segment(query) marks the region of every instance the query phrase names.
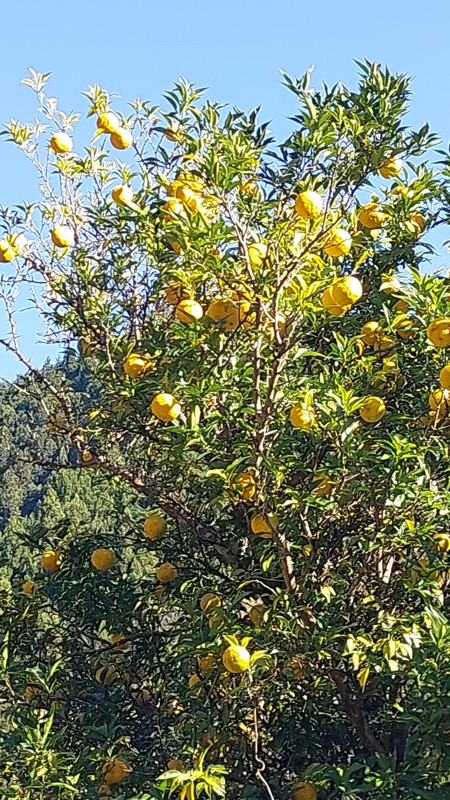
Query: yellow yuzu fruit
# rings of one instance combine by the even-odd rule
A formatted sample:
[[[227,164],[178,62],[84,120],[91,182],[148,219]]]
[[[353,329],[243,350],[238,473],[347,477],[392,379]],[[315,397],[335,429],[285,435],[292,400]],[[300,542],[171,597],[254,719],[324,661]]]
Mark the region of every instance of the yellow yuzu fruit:
[[[202,682],[200,676],[196,674],[192,674],[194,675],[191,675],[188,681],[188,685],[190,690],[193,690],[201,688],[201,684]]]
[[[450,319],[441,317],[434,320],[428,325],[427,332],[428,339],[435,347],[446,347],[450,345]]]
[[[385,162],[379,169],[379,172],[383,178],[387,179],[392,178],[396,176],[400,173],[404,166],[403,161],[397,156],[393,156]]]
[[[410,217],[410,222],[412,223],[419,233],[421,233],[425,230],[426,224],[426,220],[424,216],[421,212],[414,212]]]
[[[101,114],[97,117],[96,124],[98,129],[105,133],[113,133],[122,128],[121,123],[119,119],[113,112],[108,111]]]
[[[373,346],[376,343],[378,334],[381,329],[379,322],[375,321],[369,321],[365,323],[361,329],[360,337],[365,344],[369,346]]]
[[[117,673],[113,666],[109,665],[102,665],[98,667],[95,673],[95,680],[99,683],[104,686],[110,686],[118,677]]]
[[[198,663],[199,669],[203,672],[207,672],[212,670],[215,666],[217,662],[217,657],[213,654],[208,654],[198,658]]]
[[[117,559],[113,550],[109,548],[96,548],[91,554],[90,558],[92,566],[96,569],[100,571],[107,571],[117,563]]]
[[[323,202],[322,195],[314,191],[303,191],[296,198],[294,207],[297,214],[304,219],[314,219],[320,216],[322,212]]]
[[[36,592],[36,586],[35,582],[31,580],[26,580],[22,585],[22,592],[28,595],[34,595]]]
[[[54,245],[59,248],[64,248],[72,246],[74,243],[75,239],[73,230],[67,225],[61,225],[55,227],[51,232],[51,238]]]
[[[352,238],[350,234],[347,230],[340,228],[335,228],[326,239],[323,246],[325,252],[332,257],[341,257],[347,254],[351,250],[352,244]]]
[[[61,552],[52,550],[46,550],[42,555],[40,561],[41,566],[46,570],[50,572],[58,571],[61,567],[62,563],[62,556]]]
[[[137,379],[142,377],[156,366],[155,365],[153,360],[148,354],[130,353],[126,358],[123,365],[125,373],[130,377]]]
[[[429,396],[429,406],[432,411],[438,410],[442,407],[450,405],[450,391],[444,388],[440,389],[436,389],[431,392]]]
[[[169,583],[173,581],[177,578],[178,572],[176,567],[170,563],[166,562],[159,566],[156,572],[156,579],[162,584]]]
[[[185,299],[180,301],[176,308],[175,314],[178,320],[185,324],[191,324],[199,320],[203,317],[203,308],[198,302],[192,299]]]
[[[178,418],[181,413],[181,406],[175,398],[174,396],[169,393],[163,392],[156,395],[153,399],[151,405],[151,410],[154,416],[156,416],[160,421],[169,422]]]
[[[384,402],[381,398],[374,396],[369,396],[365,398],[364,403],[359,410],[360,415],[364,421],[371,423],[375,423],[382,419],[386,412],[386,407]]]
[[[120,759],[115,758],[103,765],[102,770],[103,780],[109,784],[118,784],[128,777],[132,773],[132,768],[125,762]]]
[[[362,226],[372,230],[380,228],[386,220],[386,215],[378,205],[377,203],[369,203],[364,205],[360,208],[358,217]]]
[[[202,611],[209,613],[218,608],[222,606],[221,600],[219,596],[213,593],[207,593],[201,597],[199,605]]]
[[[50,140],[50,147],[55,154],[61,154],[69,152],[73,149],[73,142],[71,138],[67,133],[62,132],[58,132],[53,134]]]
[[[335,482],[327,475],[323,476],[314,476],[313,481],[316,485],[312,491],[312,495],[323,496],[327,496],[331,494],[335,486]]]
[[[315,427],[316,421],[316,416],[313,410],[300,404],[295,404],[290,411],[290,421],[294,427],[304,430],[310,430]]]
[[[250,524],[251,530],[255,535],[259,535],[263,538],[270,538],[273,534],[274,530],[278,529],[279,521],[277,514],[274,513],[265,515],[258,513],[252,519]]]
[[[382,354],[388,352],[394,348],[396,343],[394,339],[386,335],[383,334],[378,336],[374,344],[374,349],[375,353],[380,353]]]
[[[361,298],[363,291],[363,287],[361,281],[354,276],[346,276],[338,279],[332,284],[332,294],[337,304],[342,307],[353,304]]]
[[[435,533],[433,538],[439,550],[446,553],[450,550],[450,534],[446,533]]]
[[[239,674],[249,669],[250,663],[250,652],[244,647],[236,644],[232,644],[222,653],[222,661],[226,670],[234,674]]]
[[[123,150],[129,148],[133,143],[133,137],[131,133],[126,128],[120,127],[110,134],[110,141],[112,146],[116,149]]]
[[[439,375],[442,388],[446,389],[450,389],[450,364],[446,364],[440,371],[440,375]]]
[[[247,471],[249,472],[242,472],[233,478],[232,482],[232,486],[239,498],[240,499],[247,502],[253,499],[257,491],[257,485],[255,479],[254,473]]]
[[[167,530],[167,523],[165,519],[159,515],[154,514],[148,516],[145,520],[143,525],[144,533],[146,537],[152,540],[156,540],[162,538],[165,534]]]
[[[301,781],[296,784],[293,788],[292,793],[292,800],[317,800],[317,790],[313,783],[309,781]]]
[[[252,244],[248,248],[248,257],[251,265],[256,268],[260,268],[263,264],[267,256],[268,248],[267,244],[261,242],[257,242]]]

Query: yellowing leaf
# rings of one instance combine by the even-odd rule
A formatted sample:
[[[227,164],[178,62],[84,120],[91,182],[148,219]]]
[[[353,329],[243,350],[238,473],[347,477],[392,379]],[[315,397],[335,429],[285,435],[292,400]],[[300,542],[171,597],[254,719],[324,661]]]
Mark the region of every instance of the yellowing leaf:
[[[336,594],[336,593],[332,586],[328,584],[325,584],[320,587],[320,591],[327,601],[327,602],[331,602],[331,600]]]
[[[364,691],[370,672],[370,665],[367,665],[360,670],[357,676],[357,677],[358,682],[360,686]]]

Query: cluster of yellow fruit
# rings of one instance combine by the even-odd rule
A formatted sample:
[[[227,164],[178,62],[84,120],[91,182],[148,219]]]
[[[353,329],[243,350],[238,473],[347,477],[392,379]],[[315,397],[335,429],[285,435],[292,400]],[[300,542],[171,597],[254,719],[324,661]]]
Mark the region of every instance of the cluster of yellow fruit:
[[[167,190],[168,198],[163,207],[163,213],[166,219],[170,220],[178,216],[183,214],[186,210],[191,213],[206,212],[205,200],[206,198],[204,182],[199,178],[191,174],[181,175],[169,185]]]
[[[27,244],[27,240],[23,234],[11,234],[5,236],[0,242],[0,263],[9,263],[19,256],[23,254],[24,249]]]
[[[114,551],[108,548],[96,548],[91,555],[91,562],[95,569],[102,571],[108,570],[118,562]],[[62,555],[60,551],[48,550],[42,554],[40,561],[41,567],[48,572],[55,572],[61,569],[63,561]],[[34,587],[30,587],[30,591],[27,591],[28,585],[33,582],[27,582],[22,589],[28,593],[32,593]],[[23,588],[27,585],[27,589]]]
[[[127,149],[129,147],[133,144],[133,138],[131,133],[121,124],[119,118],[112,112],[108,111],[99,115],[96,122],[98,131],[103,134],[109,134],[111,145],[115,148],[121,150]]]
[[[104,764],[102,768],[102,783],[99,788],[99,795],[107,795],[111,793],[110,787],[121,783],[128,778],[132,771],[131,765],[118,758],[114,758]]]
[[[346,229],[335,226],[323,238],[323,242],[322,246],[325,253],[332,257],[342,257],[351,251],[352,243],[352,238],[350,233]],[[307,220],[315,220],[321,217],[323,209],[323,199],[322,195],[314,191],[302,191],[296,198],[294,205],[295,211],[300,218]]]

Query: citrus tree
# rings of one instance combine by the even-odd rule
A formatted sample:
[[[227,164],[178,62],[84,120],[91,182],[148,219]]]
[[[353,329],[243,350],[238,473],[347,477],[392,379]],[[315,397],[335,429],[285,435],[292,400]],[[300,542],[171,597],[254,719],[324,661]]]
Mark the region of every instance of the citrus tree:
[[[35,523],[29,545],[32,564],[15,563],[2,600],[3,796],[28,800],[58,798],[214,798],[434,800],[450,796],[450,632],[448,614],[450,363],[450,289],[444,274],[433,271],[430,234],[449,219],[449,159],[426,124],[417,132],[405,125],[410,80],[363,62],[356,91],[340,85],[312,90],[309,73],[298,79],[282,78],[298,102],[290,137],[278,145],[258,117],[202,99],[202,92],[183,79],[166,94],[163,109],[139,98],[120,111],[118,101],[98,86],[88,88],[87,123],[63,113],[46,93],[47,76],[32,72],[25,82],[37,95],[40,118],[32,125],[10,120],[4,132],[36,166],[43,200],[2,211],[2,296],[10,332],[2,341],[30,371],[28,390],[41,400],[51,433],[61,443],[51,468],[88,470],[101,498],[102,526],[66,519]],[[91,378],[91,390],[78,393],[62,376],[57,385],[33,368],[22,353],[13,309],[30,291],[47,322],[49,339],[76,350]]]

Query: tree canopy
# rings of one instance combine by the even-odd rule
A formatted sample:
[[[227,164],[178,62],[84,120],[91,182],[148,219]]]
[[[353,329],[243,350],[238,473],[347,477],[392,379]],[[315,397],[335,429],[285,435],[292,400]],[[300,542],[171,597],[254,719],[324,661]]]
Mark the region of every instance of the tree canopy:
[[[448,440],[450,399],[450,288],[446,273],[433,267],[435,237],[449,219],[449,156],[426,124],[418,132],[407,126],[410,80],[364,61],[356,90],[340,85],[313,90],[310,74],[282,79],[297,101],[289,139],[277,144],[256,109],[248,113],[203,99],[203,91],[182,79],[165,95],[162,108],[138,98],[120,112],[118,100],[96,85],[87,90],[87,123],[63,112],[47,92],[48,76],[33,72],[24,82],[36,93],[40,117],[33,125],[10,120],[4,132],[35,165],[43,200],[1,210],[0,260],[4,266],[1,294],[11,333],[1,341],[29,370],[19,387],[48,427],[39,453],[27,446],[19,461],[43,462],[52,484],[23,528],[27,548],[10,554],[1,607],[4,734],[0,740],[5,797],[29,800],[110,797],[144,800],[167,797],[291,800],[437,800],[450,795],[449,708],[450,653],[448,553],[450,549]],[[21,351],[13,309],[26,288],[47,321],[49,341],[60,340],[73,369],[35,371]],[[91,129],[91,142],[83,143],[83,125]]]

